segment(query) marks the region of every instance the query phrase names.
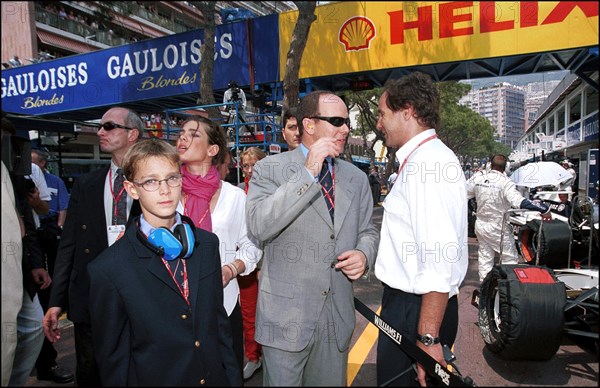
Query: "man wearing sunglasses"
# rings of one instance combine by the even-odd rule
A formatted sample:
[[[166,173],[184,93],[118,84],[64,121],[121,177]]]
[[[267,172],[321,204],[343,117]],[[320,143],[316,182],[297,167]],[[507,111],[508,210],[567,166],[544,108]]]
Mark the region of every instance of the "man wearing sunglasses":
[[[54,279],[48,309],[43,321],[44,334],[53,344],[61,338],[58,322],[62,312],[67,310],[69,319],[74,323],[74,330],[77,364],[76,379],[78,386],[101,386],[93,351],[89,310],[89,278],[86,265],[93,260],[119,237],[120,231],[125,229],[125,223],[141,213],[139,203],[127,197],[126,191],[119,187],[120,169],[123,158],[128,149],[142,137],[144,128],[143,122],[134,111],[121,107],[110,108],[104,115],[98,127],[99,146],[102,152],[111,154],[111,162],[110,166],[80,176],[73,187],[58,251],[54,272]]]
[[[264,158],[255,164],[246,205],[248,230],[265,245],[258,297],[255,338],[263,347],[263,386],[346,386],[348,348],[355,325],[352,282],[360,277],[373,266],[378,240],[378,233],[371,221],[373,203],[367,176],[352,164],[337,158],[343,151],[350,129],[347,107],[341,98],[328,91],[318,91],[307,94],[298,107],[297,120],[302,143],[295,150]]]

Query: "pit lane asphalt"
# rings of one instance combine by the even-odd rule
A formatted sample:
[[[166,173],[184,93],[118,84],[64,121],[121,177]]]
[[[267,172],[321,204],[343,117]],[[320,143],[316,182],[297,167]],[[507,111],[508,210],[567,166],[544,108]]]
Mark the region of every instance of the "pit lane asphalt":
[[[478,386],[597,386],[599,375],[598,356],[582,349],[569,338],[564,338],[563,343],[553,358],[547,361],[510,361],[502,360],[486,349],[477,324],[477,309],[470,304],[473,291],[479,286],[477,271],[477,239],[469,238],[469,269],[459,295],[459,330],[454,350],[457,359],[455,363],[463,375],[469,375]],[[357,312],[356,327],[352,340],[349,360],[348,387],[376,386],[376,347],[377,329]],[[75,371],[75,355],[72,323],[64,319],[60,322],[62,329],[62,337],[55,346],[58,353],[58,365]],[[360,279],[354,283],[355,296],[376,312],[380,305],[382,290],[380,282],[372,274],[369,279]],[[25,386],[74,386],[74,383],[59,384],[48,381],[38,381],[33,371]],[[250,379],[245,381],[245,387],[262,387],[262,369],[259,369]],[[383,206],[374,207],[373,220],[376,226],[380,229],[383,213]]]

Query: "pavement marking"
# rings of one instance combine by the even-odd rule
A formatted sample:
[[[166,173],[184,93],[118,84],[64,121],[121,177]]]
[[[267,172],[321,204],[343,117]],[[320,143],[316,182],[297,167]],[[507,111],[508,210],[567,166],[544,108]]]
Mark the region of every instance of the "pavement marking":
[[[347,386],[351,386],[355,378],[378,337],[378,330],[376,326],[368,322],[367,325],[350,351],[348,359],[347,380]],[[376,312],[379,315],[381,311],[381,305]]]

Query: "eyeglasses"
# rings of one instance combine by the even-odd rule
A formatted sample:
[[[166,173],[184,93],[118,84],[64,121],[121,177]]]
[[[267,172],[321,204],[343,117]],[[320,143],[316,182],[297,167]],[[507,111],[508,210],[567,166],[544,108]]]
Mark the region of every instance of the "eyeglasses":
[[[308,118],[313,119],[317,119],[326,121],[336,127],[340,127],[344,125],[344,124],[348,126],[350,128],[351,123],[349,118],[340,117],[336,116],[331,117],[321,116],[313,116]]]
[[[161,180],[153,179],[149,179],[143,182],[139,183],[134,181],[133,183],[138,186],[141,186],[145,190],[149,192],[153,192],[159,189],[163,181],[166,182],[169,187],[175,188],[180,186],[182,182],[182,175],[174,175],[167,178]]]
[[[121,128],[125,129],[132,130],[133,128],[118,124],[115,123],[111,121],[107,121],[107,122],[99,124],[98,128],[97,129],[98,131],[104,128],[107,132],[108,131],[112,130],[116,128]]]

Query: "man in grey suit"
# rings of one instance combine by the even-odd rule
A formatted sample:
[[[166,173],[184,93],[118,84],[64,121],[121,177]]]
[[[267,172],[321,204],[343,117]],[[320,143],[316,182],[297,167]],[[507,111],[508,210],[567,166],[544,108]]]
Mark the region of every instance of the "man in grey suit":
[[[248,194],[246,209],[248,229],[264,246],[264,256],[259,286],[255,339],[263,346],[264,386],[314,386],[318,385],[345,386],[349,345],[355,324],[352,282],[360,277],[373,267],[379,238],[378,233],[371,221],[373,203],[367,176],[352,164],[335,158],[342,153],[349,131],[348,110],[343,100],[329,91],[310,92],[301,102],[298,111],[298,124],[303,143],[295,150],[261,159],[255,166]]]

